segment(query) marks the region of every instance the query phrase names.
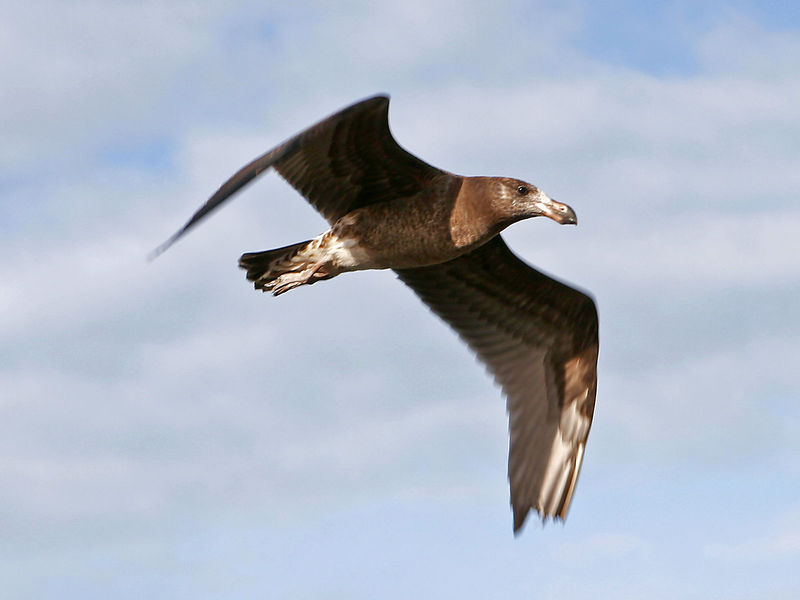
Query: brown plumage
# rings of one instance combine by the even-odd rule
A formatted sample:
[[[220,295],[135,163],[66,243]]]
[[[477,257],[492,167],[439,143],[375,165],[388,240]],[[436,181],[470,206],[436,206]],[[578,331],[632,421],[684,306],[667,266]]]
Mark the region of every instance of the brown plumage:
[[[520,529],[532,508],[542,517],[565,518],[573,494],[594,409],[598,344],[598,319],[592,298],[539,272],[519,260],[504,243],[498,233],[516,220],[545,215],[562,224],[577,223],[573,209],[552,199],[532,185],[516,179],[492,177],[462,177],[434,168],[399,147],[388,128],[388,97],[376,96],[352,105],[304,131],[246,165],[221,186],[182,228],[154,253],[159,254],[259,174],[272,167],[297,190],[326,218],[331,229],[310,240],[273,250],[244,254],[239,261],[256,288],[278,294],[353,270],[390,268],[469,345],[501,386],[507,398],[510,438],[508,471],[515,533]]]

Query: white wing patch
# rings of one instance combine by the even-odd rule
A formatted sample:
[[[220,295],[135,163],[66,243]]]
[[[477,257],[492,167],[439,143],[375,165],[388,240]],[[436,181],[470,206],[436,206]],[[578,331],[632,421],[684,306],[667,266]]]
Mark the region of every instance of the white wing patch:
[[[568,507],[576,483],[582,460],[585,441],[589,432],[590,422],[580,411],[578,402],[574,401],[563,407],[560,422],[553,438],[537,507],[542,516],[559,514],[563,519],[562,507]]]
[[[554,375],[547,366],[546,351],[512,344],[503,348],[501,344],[493,347],[491,343],[479,348],[478,353],[487,364],[504,364],[503,368],[494,373],[495,379],[503,388],[507,397],[510,439],[509,456],[509,479],[511,486],[511,499],[515,514],[515,521],[520,521],[530,508],[537,510],[542,518],[550,516],[564,518],[575,487],[582,460],[584,447],[591,424],[590,418],[581,411],[588,392],[584,387],[576,394],[566,396],[564,405],[560,405]],[[580,376],[568,383],[580,384]],[[576,387],[568,384],[565,391],[572,391]]]

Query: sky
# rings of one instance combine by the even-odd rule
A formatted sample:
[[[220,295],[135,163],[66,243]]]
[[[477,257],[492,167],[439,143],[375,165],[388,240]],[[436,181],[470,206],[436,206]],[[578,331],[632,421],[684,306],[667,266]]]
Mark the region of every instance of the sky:
[[[7,599],[246,598],[336,599],[433,597],[790,599],[800,595],[800,378],[800,10],[795,2],[601,2],[430,2],[144,2],[34,0],[0,5],[0,402],[0,580]],[[467,175],[502,175],[525,179],[576,210],[580,226],[566,229],[542,218],[518,223],[503,233],[511,248],[529,263],[593,293],[600,311],[600,349],[597,406],[580,479],[566,523],[529,524],[514,538],[506,477],[507,424],[502,395],[465,347],[389,271],[353,273],[276,298],[255,292],[235,264],[240,254],[305,240],[327,228],[321,217],[275,174],[264,176],[153,263],[145,260],[234,170],[281,141],[347,104],[376,93],[391,93],[390,124],[400,145],[437,167]]]

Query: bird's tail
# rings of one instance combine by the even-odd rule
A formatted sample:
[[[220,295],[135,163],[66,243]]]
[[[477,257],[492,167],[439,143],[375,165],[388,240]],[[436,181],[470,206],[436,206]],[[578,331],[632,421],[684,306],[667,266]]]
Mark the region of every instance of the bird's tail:
[[[313,266],[307,257],[303,255],[302,251],[312,240],[302,242],[276,249],[243,254],[239,260],[239,266],[246,270],[247,280],[254,282],[254,287],[278,295],[305,283],[313,283],[312,274],[308,272]]]

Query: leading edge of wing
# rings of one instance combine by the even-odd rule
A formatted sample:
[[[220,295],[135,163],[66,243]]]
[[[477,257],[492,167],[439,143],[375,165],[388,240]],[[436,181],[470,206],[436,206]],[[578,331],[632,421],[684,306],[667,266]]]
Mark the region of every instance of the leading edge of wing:
[[[385,94],[380,94],[359,101],[329,116],[285,141],[276,147],[258,157],[240,169],[226,181],[219,188],[192,216],[185,225],[160,245],[148,254],[148,260],[152,261],[159,256],[201,221],[278,161],[296,150],[302,141],[304,134],[331,119],[343,117],[352,112],[361,109],[365,104],[389,102],[389,96]]]

